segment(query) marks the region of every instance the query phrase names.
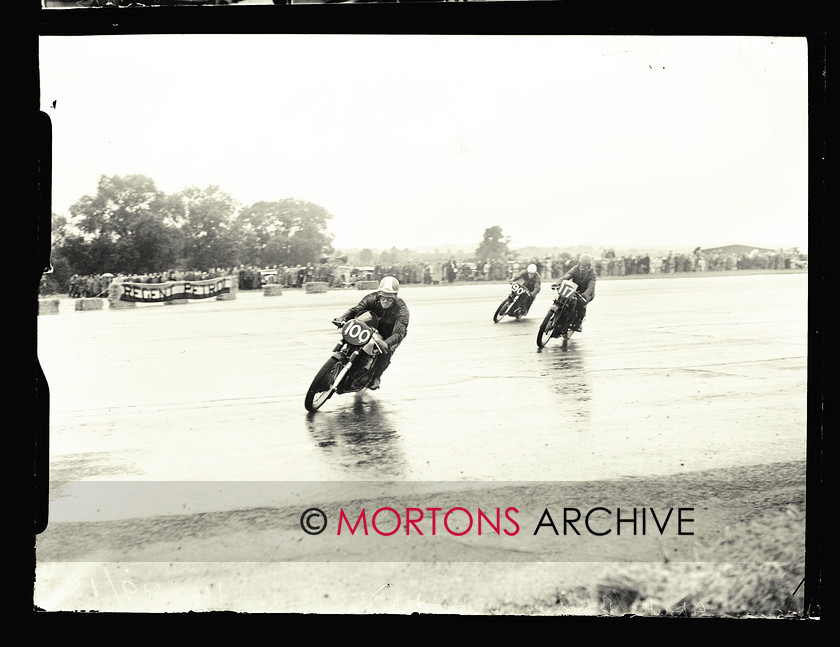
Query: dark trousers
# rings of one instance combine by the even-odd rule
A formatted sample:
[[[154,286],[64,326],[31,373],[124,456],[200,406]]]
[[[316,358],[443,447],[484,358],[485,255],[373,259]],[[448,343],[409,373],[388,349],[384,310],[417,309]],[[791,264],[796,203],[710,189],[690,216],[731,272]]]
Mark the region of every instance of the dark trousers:
[[[525,299],[523,310],[526,314],[530,309],[535,299],[535,295],[528,295]]]
[[[387,353],[377,356],[375,364],[372,371],[372,379],[380,378],[389,366],[396,348],[394,348]]]

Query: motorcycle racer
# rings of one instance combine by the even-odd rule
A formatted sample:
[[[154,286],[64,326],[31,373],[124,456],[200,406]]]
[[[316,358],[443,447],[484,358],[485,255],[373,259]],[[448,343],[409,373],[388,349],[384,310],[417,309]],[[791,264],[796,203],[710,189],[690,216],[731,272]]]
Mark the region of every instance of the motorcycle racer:
[[[578,307],[577,312],[577,320],[573,326],[573,330],[577,332],[582,332],[582,323],[586,315],[587,305],[594,299],[595,293],[596,275],[595,271],[592,267],[592,257],[588,254],[582,254],[577,264],[571,268],[561,277],[560,281],[565,280],[570,280],[577,284],[577,292],[582,298],[577,300]]]
[[[520,285],[528,290],[529,294],[525,303],[523,317],[527,315],[529,310],[541,288],[541,277],[537,270],[536,264],[532,263],[527,266],[526,270],[522,272],[517,276],[511,279],[512,282]]]
[[[341,325],[348,320],[356,317],[365,312],[369,312],[376,316],[378,320],[377,328],[384,340],[382,351],[374,366],[370,389],[374,390],[379,388],[382,375],[390,364],[395,351],[407,334],[407,329],[409,322],[409,311],[404,300],[398,296],[400,284],[394,276],[385,276],[381,280],[377,290],[364,296],[358,304],[350,308],[334,321],[337,325]]]

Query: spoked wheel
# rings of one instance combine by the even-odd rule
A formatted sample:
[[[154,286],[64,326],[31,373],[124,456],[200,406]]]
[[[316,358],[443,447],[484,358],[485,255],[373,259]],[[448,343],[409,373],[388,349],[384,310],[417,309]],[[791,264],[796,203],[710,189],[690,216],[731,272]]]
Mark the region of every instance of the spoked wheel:
[[[312,412],[316,411],[331,397],[335,390],[335,379],[341,371],[343,367],[342,362],[335,358],[330,358],[322,367],[318,372],[313,380],[305,397],[305,407],[308,411]]]
[[[536,341],[539,348],[545,347],[552,337],[554,332],[557,314],[555,310],[550,310],[543,320],[539,328]]]
[[[495,312],[493,318],[493,323],[498,323],[507,313],[509,309],[511,304],[509,299],[505,299],[499,306]]]

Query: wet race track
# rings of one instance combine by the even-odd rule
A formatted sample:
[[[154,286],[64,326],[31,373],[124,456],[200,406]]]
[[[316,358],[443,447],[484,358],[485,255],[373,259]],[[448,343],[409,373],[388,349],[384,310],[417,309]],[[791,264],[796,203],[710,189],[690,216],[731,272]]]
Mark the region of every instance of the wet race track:
[[[567,352],[556,339],[541,351],[536,344],[537,328],[551,301],[546,285],[526,318],[492,323],[492,314],[507,292],[505,284],[402,288],[412,315],[408,333],[377,393],[335,395],[316,414],[307,413],[302,403],[307,387],[339,338],[330,321],[365,293],[345,290],[313,295],[287,289],[281,296],[264,297],[260,291],[239,292],[235,301],[193,302],[183,306],[141,305],[131,310],[72,311],[72,302],[63,302],[60,314],[39,319],[39,357],[50,388],[52,473],[62,481],[95,478],[139,480],[575,480],[675,472],[804,456],[807,337],[807,274],[601,281],[582,332],[572,337]]]
[[[235,300],[140,306],[125,310],[73,311],[73,301],[63,298],[59,314],[38,318],[39,358],[50,389],[50,524],[88,520],[144,518],[177,512],[173,497],[114,498],[91,505],[74,498],[72,484],[82,482],[176,482],[363,481],[581,481],[670,475],[806,459],[807,273],[600,280],[584,326],[564,351],[558,339],[539,350],[536,332],[553,296],[546,281],[527,319],[492,321],[494,311],[509,290],[506,283],[422,287],[406,286],[400,291],[411,312],[409,331],[376,393],[335,395],[317,413],[306,412],[303,402],[307,387],[339,338],[330,321],[366,293],[344,289],[314,295],[292,289],[268,298],[259,291],[239,292]],[[223,499],[208,491],[206,500],[194,503],[191,512],[258,507],[271,501]]]

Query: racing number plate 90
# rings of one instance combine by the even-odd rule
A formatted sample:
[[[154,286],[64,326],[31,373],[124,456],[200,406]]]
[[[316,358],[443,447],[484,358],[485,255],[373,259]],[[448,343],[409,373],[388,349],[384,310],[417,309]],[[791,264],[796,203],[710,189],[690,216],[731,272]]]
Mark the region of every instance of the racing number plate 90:
[[[350,320],[344,324],[341,332],[345,341],[350,344],[360,346],[367,344],[370,340],[372,336],[372,330],[366,323],[356,320]]]

